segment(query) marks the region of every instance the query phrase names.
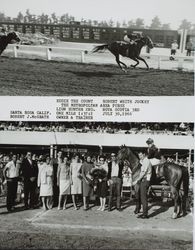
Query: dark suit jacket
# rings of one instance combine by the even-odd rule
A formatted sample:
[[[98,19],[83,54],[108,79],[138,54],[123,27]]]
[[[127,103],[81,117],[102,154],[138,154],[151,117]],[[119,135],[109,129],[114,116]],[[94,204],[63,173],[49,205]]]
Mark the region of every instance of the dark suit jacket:
[[[32,164],[31,165],[27,158],[25,158],[22,163],[21,166],[21,174],[24,178],[24,180],[28,180],[32,177],[36,177],[37,179],[38,175],[38,166],[36,161],[32,160]]]
[[[107,178],[110,179],[111,179],[112,166],[112,162],[109,162],[108,165],[108,173]],[[123,164],[119,164],[119,166],[118,177],[122,179],[122,176]]]

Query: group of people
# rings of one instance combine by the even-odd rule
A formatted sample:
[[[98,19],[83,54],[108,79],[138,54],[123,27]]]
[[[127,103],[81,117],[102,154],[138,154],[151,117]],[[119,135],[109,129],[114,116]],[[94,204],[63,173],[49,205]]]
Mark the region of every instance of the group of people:
[[[170,60],[174,60],[175,58],[175,56],[179,47],[178,42],[177,44],[177,40],[174,40],[172,44],[171,45],[171,51]],[[192,39],[189,39],[187,43],[186,44],[186,56],[191,56],[192,54],[193,48],[194,50],[194,45]]]
[[[10,212],[14,210],[15,201],[18,181],[22,181],[24,185],[24,209],[35,208],[40,200],[44,210],[50,209],[54,206],[57,206],[58,210],[66,209],[67,200],[68,196],[72,197],[73,206],[75,210],[79,209],[77,199],[80,194],[83,198],[83,210],[89,210],[89,200],[94,196],[99,198],[100,205],[97,210],[106,211],[106,199],[108,195],[108,211],[112,211],[113,207],[113,197],[116,196],[116,209],[122,212],[121,203],[121,193],[123,182],[123,178],[126,176],[131,186],[132,184],[136,191],[136,205],[135,214],[140,213],[141,203],[143,206],[143,213],[138,217],[143,218],[148,218],[147,192],[149,187],[152,173],[152,165],[158,163],[161,156],[160,151],[154,144],[153,139],[149,138],[146,142],[148,146],[147,151],[140,151],[138,154],[141,165],[141,172],[137,179],[132,182],[131,173],[131,169],[127,162],[119,162],[115,153],[111,153],[109,161],[102,155],[99,156],[97,161],[93,162],[90,154],[86,155],[85,159],[81,159],[77,153],[71,159],[61,151],[58,151],[57,158],[53,159],[46,155],[40,156],[38,161],[32,158],[32,152],[27,152],[25,159],[17,159],[17,155],[13,154],[11,159],[4,168],[3,172],[7,185],[7,210]]]

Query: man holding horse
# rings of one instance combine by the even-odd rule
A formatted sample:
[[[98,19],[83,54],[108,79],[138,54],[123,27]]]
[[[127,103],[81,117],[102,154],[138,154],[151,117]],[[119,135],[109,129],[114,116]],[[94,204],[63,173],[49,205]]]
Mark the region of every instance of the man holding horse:
[[[137,217],[140,218],[144,219],[148,218],[148,207],[147,194],[150,183],[150,181],[152,173],[152,166],[150,161],[147,156],[145,152],[139,152],[138,156],[140,160],[141,166],[141,170],[139,175],[136,181],[133,182],[133,185],[139,185],[138,200],[137,202],[139,203],[140,201],[140,204],[138,204],[138,207],[141,207],[141,203],[143,207],[143,214]]]

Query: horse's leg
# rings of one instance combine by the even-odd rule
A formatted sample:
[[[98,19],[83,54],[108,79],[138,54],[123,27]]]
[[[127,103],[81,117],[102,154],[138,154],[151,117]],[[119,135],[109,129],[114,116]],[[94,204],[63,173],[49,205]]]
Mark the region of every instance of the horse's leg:
[[[122,71],[127,72],[126,69],[127,69],[127,65],[119,60],[119,55],[115,55],[116,59],[116,61],[121,69]],[[125,68],[125,70],[123,67],[122,69],[121,63]]]
[[[179,206],[178,217],[181,217],[183,214],[183,196],[181,192],[180,191],[179,189],[178,203]]]
[[[149,68],[149,67],[147,63],[144,59],[139,56],[136,57],[136,58],[144,62],[147,68],[148,70]]]
[[[181,216],[185,216],[187,213],[187,208],[186,210],[187,206],[187,197],[186,197],[184,192],[182,191],[180,191],[181,202],[180,206],[180,210],[179,215]]]
[[[173,196],[174,202],[174,211],[172,217],[174,219],[176,219],[178,214],[177,212],[178,202],[179,197],[179,193],[176,187],[172,186],[171,187],[171,191]]]
[[[131,67],[135,68],[139,63],[139,61],[135,58],[130,58],[138,63],[134,64],[136,65],[131,65]]]

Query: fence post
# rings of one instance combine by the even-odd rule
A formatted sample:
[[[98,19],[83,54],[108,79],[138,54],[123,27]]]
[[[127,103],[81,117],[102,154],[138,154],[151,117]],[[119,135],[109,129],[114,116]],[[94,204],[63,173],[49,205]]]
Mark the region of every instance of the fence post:
[[[178,163],[178,152],[176,152],[176,163]]]
[[[57,158],[57,146],[52,147],[54,148],[54,158]]]
[[[47,60],[51,60],[51,53],[52,49],[51,48],[47,48],[46,50]]]
[[[82,51],[81,54],[81,63],[85,63],[85,51]]]
[[[191,160],[191,149],[189,149],[189,153],[188,166],[188,171],[190,175]]]
[[[183,65],[184,59],[180,57],[178,59],[178,70],[182,70],[183,69]]]
[[[18,46],[14,46],[13,48],[14,52],[14,57],[17,58],[18,56],[17,50],[19,47]]]
[[[50,157],[53,158],[54,154],[54,149],[53,145],[50,145]]]
[[[162,57],[158,56],[158,69],[162,68],[161,67],[161,58]]]

